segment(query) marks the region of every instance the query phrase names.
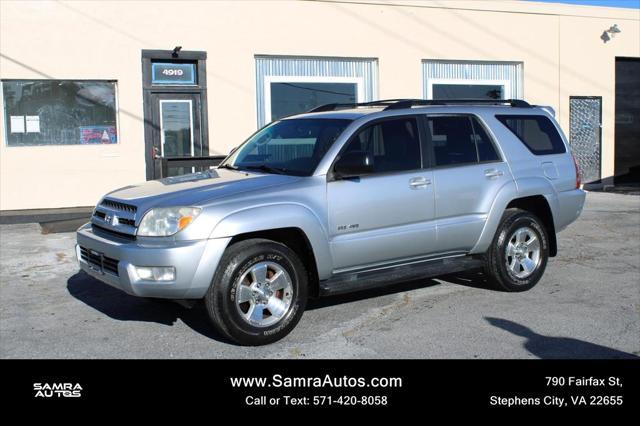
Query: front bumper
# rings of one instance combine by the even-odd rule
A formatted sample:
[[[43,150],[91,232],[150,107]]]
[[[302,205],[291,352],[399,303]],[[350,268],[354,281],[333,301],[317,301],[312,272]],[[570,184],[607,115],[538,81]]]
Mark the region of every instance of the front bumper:
[[[231,238],[223,238],[189,241],[145,241],[128,241],[104,237],[93,232],[90,224],[86,224],[77,231],[76,255],[81,269],[93,277],[103,282],[134,296],[176,299],[197,299],[203,297],[210,285],[218,264]],[[140,280],[134,270],[134,266],[173,266],[176,270],[175,280],[162,282]],[[81,247],[92,253],[92,261],[87,261],[81,257]],[[100,264],[100,258],[109,260]]]

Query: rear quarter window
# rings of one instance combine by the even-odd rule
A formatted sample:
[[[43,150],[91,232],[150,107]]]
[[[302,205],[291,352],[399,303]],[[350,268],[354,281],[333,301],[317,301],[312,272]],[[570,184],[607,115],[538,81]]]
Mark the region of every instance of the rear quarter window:
[[[548,117],[540,115],[496,115],[496,118],[504,125],[535,155],[544,155],[565,153],[566,149],[562,140],[556,128]]]

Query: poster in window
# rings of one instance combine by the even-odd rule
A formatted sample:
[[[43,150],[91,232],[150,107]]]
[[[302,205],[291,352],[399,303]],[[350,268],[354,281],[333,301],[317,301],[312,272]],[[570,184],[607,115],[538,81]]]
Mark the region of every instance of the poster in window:
[[[113,144],[117,143],[116,126],[80,126],[80,144]]]
[[[26,117],[25,115],[26,128],[26,132],[29,133],[40,133],[40,119],[38,115],[33,116],[31,115],[27,115]]]
[[[20,115],[21,116],[11,116],[10,119],[10,132],[13,133],[24,133],[25,131],[24,116]]]

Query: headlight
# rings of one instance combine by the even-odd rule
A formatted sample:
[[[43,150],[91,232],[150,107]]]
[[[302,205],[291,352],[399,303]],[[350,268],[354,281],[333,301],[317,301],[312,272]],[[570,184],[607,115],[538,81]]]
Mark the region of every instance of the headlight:
[[[146,213],[140,223],[138,230],[137,235],[142,236],[168,236],[173,235],[185,228],[200,214],[201,209],[194,207],[170,207],[168,208],[153,208]]]

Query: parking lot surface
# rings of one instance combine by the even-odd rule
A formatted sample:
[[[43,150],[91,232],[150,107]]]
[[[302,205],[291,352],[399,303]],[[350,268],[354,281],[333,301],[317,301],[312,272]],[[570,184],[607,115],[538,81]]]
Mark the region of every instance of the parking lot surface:
[[[78,271],[74,255],[75,234],[71,233],[43,234],[38,224],[0,226],[0,357],[5,358],[637,358],[640,354],[640,196],[604,193],[589,193],[585,210],[580,219],[559,235],[559,256],[550,260],[545,275],[535,288],[526,293],[504,293],[487,288],[480,273],[468,273],[395,285],[389,288],[312,301],[297,328],[284,340],[265,347],[241,347],[228,343],[212,330],[202,304],[188,310],[172,302],[134,298],[101,283]]]

